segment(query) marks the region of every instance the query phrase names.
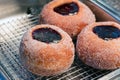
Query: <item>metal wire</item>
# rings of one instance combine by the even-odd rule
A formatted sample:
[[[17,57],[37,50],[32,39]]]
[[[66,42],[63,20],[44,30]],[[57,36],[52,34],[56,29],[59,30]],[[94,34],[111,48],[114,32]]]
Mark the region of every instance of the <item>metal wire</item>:
[[[19,57],[19,47],[20,41],[23,35],[29,28],[33,27],[38,24],[38,20],[39,16],[25,15],[24,15],[20,17],[22,18],[16,18],[13,20],[12,21],[1,24],[0,25],[0,32],[1,41],[2,45],[0,47],[2,48],[2,52],[0,54],[0,61],[1,65],[0,65],[4,70],[10,78],[12,80],[42,80],[46,79],[44,80],[80,80],[80,79],[84,80],[88,80],[93,79],[95,80],[111,72],[112,71],[103,71],[94,69],[86,65],[76,58],[72,66],[67,71],[62,74],[56,75],[57,76],[43,77],[35,75],[28,71],[21,65]]]

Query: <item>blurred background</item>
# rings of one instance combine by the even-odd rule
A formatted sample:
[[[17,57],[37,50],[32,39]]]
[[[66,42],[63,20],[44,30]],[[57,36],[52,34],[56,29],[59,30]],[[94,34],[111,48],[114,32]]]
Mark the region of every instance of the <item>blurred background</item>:
[[[29,13],[34,14],[39,14],[40,11],[44,4],[48,3],[50,0],[0,0],[0,19],[11,16],[12,15],[23,13],[26,13],[31,14]]]
[[[43,5],[49,2],[50,1],[52,0],[0,0],[0,19],[3,18],[13,15],[20,13],[24,13],[33,14],[34,15],[35,14],[39,14],[41,9],[42,9]],[[120,0],[82,0],[85,1],[94,1],[94,2],[99,4],[104,7],[109,8],[113,13],[117,13],[117,15],[120,15]]]

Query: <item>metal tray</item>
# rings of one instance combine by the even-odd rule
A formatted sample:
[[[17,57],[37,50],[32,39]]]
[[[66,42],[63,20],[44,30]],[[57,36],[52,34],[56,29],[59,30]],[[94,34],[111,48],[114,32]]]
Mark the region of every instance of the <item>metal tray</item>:
[[[120,6],[120,5],[120,4],[116,4],[118,3],[116,2],[120,3],[119,2],[119,0],[116,0],[115,2],[111,0],[82,0],[85,4],[89,6],[89,7],[94,13],[96,15],[97,21],[115,21],[119,23],[120,23],[120,7],[119,8],[118,6]],[[113,7],[115,6],[117,5],[117,6],[117,7]]]
[[[102,80],[106,80],[111,79],[109,80],[116,79],[115,76],[119,76],[120,72],[119,74],[120,70],[119,69],[111,71],[109,70],[98,70],[90,67],[81,62],[76,55],[74,62],[70,68],[65,72],[62,74],[54,76],[46,77],[42,76],[38,76],[33,74],[25,69],[21,64],[19,58],[19,46],[21,38],[26,31],[30,28],[35,26],[35,25],[39,24],[39,15],[36,14],[34,15],[24,13],[20,13],[22,14],[12,16],[12,17],[4,19],[3,18],[1,23],[0,21],[0,69],[1,73],[5,78],[3,79],[10,80],[95,80],[99,79]],[[0,79],[2,79],[1,77]]]

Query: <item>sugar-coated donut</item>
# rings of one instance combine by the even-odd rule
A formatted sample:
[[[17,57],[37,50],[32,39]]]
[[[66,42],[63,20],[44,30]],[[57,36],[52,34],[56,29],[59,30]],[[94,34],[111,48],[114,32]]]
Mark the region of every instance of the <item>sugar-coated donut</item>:
[[[50,2],[44,6],[42,12],[41,10],[40,18],[40,22],[42,23],[46,23],[50,24],[55,25],[61,28],[69,34],[72,38],[77,36],[77,35],[81,30],[81,29],[87,25],[92,23],[96,21],[95,18],[95,17],[91,10],[84,4],[78,0],[54,0]]]
[[[64,31],[58,27],[52,25],[44,24],[40,24],[42,25],[38,25],[34,27],[33,27],[26,32],[23,37],[20,46],[20,53],[21,61],[23,65],[26,68],[31,72],[38,75],[45,76],[49,76],[56,75],[62,73],[70,67],[73,62],[74,58],[74,45],[70,36]]]
[[[120,26],[119,24],[114,22],[109,21],[107,22],[96,22],[91,24],[84,28],[78,36],[77,38],[77,42],[76,47],[77,53],[80,59],[81,60],[86,64],[92,67],[99,69],[107,70],[111,69],[115,69],[120,67]]]

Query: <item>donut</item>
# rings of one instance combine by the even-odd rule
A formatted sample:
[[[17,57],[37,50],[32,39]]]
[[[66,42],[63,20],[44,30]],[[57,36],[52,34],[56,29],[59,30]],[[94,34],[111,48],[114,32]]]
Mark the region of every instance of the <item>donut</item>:
[[[81,61],[89,66],[90,66],[97,69],[107,70],[111,70],[115,69],[120,68],[120,25],[118,23],[110,21],[105,21],[107,22],[96,22],[89,25],[84,28],[78,36],[77,39],[76,47],[76,51],[78,56]]]
[[[74,45],[70,36],[64,31],[58,27],[54,26],[55,25],[42,24],[40,25],[36,25],[38,26],[33,27],[26,32],[23,37],[20,44],[20,56],[21,62],[26,69],[31,72],[37,75],[44,76],[50,76],[60,74],[67,70],[71,65],[73,63],[74,57]]]
[[[61,28],[66,32],[73,38],[75,38],[79,33],[82,29],[84,27],[87,25],[92,23],[96,21],[95,18],[95,17],[91,10],[84,4],[78,0],[54,0],[50,2],[44,6],[40,14],[40,23],[46,24],[44,23],[55,25]]]

